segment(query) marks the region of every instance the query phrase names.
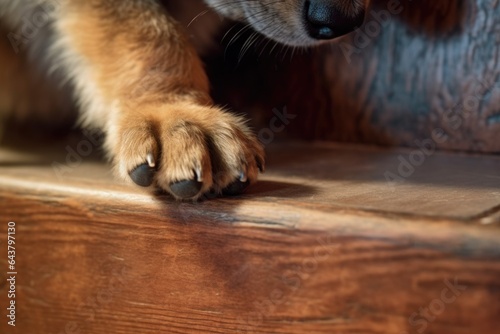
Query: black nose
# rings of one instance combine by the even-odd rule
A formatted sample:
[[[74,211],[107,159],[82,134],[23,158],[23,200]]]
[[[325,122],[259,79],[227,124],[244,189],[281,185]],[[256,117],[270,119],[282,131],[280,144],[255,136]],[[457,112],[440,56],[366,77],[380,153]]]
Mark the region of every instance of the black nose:
[[[307,0],[305,3],[305,8],[304,12],[306,29],[310,37],[320,40],[332,39],[351,32],[363,24],[365,14],[363,10],[356,14],[353,10],[352,16],[335,6],[336,1],[332,0]]]

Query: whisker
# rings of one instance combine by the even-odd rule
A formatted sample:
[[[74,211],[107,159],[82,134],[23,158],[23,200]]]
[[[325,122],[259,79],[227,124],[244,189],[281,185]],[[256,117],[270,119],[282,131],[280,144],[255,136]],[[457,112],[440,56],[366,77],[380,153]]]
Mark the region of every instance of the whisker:
[[[206,14],[210,11],[206,10],[204,11],[203,11],[197,15],[191,20],[187,26],[189,28],[197,19]]]

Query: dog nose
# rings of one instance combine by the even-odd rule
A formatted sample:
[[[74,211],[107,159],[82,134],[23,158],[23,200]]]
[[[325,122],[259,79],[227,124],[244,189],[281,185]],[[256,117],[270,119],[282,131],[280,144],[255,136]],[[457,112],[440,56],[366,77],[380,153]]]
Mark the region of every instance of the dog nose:
[[[335,38],[354,31],[357,27],[361,26],[364,20],[364,10],[351,16],[347,13],[339,9],[335,6],[336,1],[332,0],[307,0],[305,3],[305,8],[304,12],[305,16],[305,23],[306,29],[310,37],[320,40],[326,40]]]

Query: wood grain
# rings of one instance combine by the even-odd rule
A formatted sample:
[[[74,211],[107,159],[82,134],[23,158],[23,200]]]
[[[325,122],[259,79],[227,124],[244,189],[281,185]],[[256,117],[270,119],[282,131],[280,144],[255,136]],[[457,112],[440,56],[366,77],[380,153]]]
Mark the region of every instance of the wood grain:
[[[500,7],[498,1],[483,0],[451,1],[444,0],[400,1],[402,12],[388,15],[387,23],[379,23],[381,13],[387,12],[390,0],[373,0],[365,24],[359,31],[318,49],[310,50],[293,50],[275,46],[267,41],[257,42],[254,50],[250,49],[241,61],[238,56],[248,36],[239,36],[233,45],[223,47],[219,58],[213,57],[208,62],[217,100],[221,103],[230,105],[235,110],[247,112],[251,115],[257,129],[266,128],[273,117],[273,109],[287,108],[289,112],[297,116],[281,135],[296,138],[416,147],[415,140],[434,139],[433,131],[443,131],[444,140],[437,142],[439,149],[495,153],[500,152],[499,80],[500,66],[498,59],[499,45]]]
[[[59,180],[50,166],[52,161],[63,161],[64,155],[27,155],[5,150],[0,153],[0,228],[4,240],[7,221],[16,221],[18,228],[18,325],[14,331],[2,319],[1,332],[44,334],[77,333],[358,333],[496,333],[499,327],[500,297],[499,158],[493,157],[434,154],[403,184],[388,192],[383,174],[411,151],[390,151],[352,146],[284,144],[269,148],[270,162],[269,173],[245,195],[237,198],[212,199],[199,203],[180,203],[161,196],[154,197],[113,181],[106,165],[89,159]],[[0,309],[6,310],[4,284],[1,289]],[[448,286],[456,282],[455,296]],[[419,312],[428,312],[426,320]],[[6,267],[4,255],[0,265]]]

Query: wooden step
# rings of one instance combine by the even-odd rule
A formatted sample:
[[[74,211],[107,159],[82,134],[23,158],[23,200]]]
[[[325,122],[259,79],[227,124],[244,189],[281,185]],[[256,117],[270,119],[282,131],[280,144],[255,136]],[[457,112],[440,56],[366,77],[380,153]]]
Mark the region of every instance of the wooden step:
[[[117,334],[142,333],[376,333],[384,334],[430,333],[498,333],[500,324],[500,156],[481,156],[323,144],[288,143],[268,147],[268,172],[246,194],[233,198],[208,199],[198,203],[175,202],[167,196],[153,197],[137,188],[117,182],[111,177],[108,166],[100,161],[85,157],[73,167],[66,164],[66,148],[57,154],[22,152],[5,149],[0,152],[0,224],[2,251],[0,258],[2,333],[58,334],[67,333]],[[16,222],[16,328],[7,325],[8,298],[6,236],[8,224]],[[53,170],[53,161],[69,168]]]

